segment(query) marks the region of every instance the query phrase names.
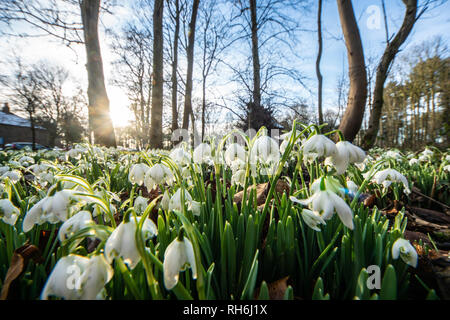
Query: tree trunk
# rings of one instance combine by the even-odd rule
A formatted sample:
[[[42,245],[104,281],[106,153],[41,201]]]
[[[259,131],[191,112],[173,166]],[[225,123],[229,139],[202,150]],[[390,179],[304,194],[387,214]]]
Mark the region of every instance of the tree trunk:
[[[203,79],[202,88],[202,104],[201,123],[201,139],[203,142],[205,131],[205,125],[206,119],[205,121],[206,105],[206,78],[204,75]]]
[[[405,0],[406,10],[402,25],[392,42],[388,43],[377,69],[376,79],[373,97],[372,109],[370,115],[369,122],[369,126],[364,137],[363,147],[367,149],[371,148],[375,143],[379,127],[379,125],[383,104],[383,96],[384,84],[388,75],[389,68],[398,52],[400,47],[404,42],[406,40],[412,29],[416,20],[417,4],[417,0]]]
[[[192,10],[191,20],[189,24],[188,42],[187,53],[187,76],[186,80],[185,101],[182,128],[187,130],[189,126],[189,117],[192,112],[192,94],[193,62],[194,56],[195,34],[195,29],[198,9],[200,0],[194,0]],[[192,121],[192,127],[194,124]]]
[[[261,106],[261,87],[260,64],[259,56],[258,33],[257,10],[256,0],[250,0],[251,27],[252,52],[253,70],[253,101],[257,109]]]
[[[355,18],[352,4],[350,0],[337,0],[339,15],[347,50],[348,63],[349,67],[349,75],[350,85],[348,97],[347,107],[339,126],[339,129],[343,134],[346,140],[353,141],[361,126],[364,113],[367,94],[367,78],[363,50],[359,30]]]
[[[173,44],[174,49],[173,50],[173,54],[172,73],[171,77],[172,87],[172,122],[171,126],[172,132],[178,129],[178,111],[177,92],[178,88],[177,83],[178,56],[179,30],[180,32],[180,15],[179,0],[175,0],[176,9],[175,24],[175,28]]]
[[[318,81],[318,114],[319,124],[323,124],[322,98],[322,87],[323,79],[320,70],[320,62],[322,54],[322,33],[321,26],[322,4],[322,0],[319,0],[318,5],[318,15],[317,19],[318,29],[318,53],[316,61],[316,73]]]
[[[89,114],[89,121],[94,134],[95,143],[109,147],[115,147],[116,143],[114,129],[110,115],[109,105],[109,101],[106,90],[104,78],[102,59],[99,41],[98,27],[100,4],[100,0],[82,0],[80,4],[87,59],[88,86]]]
[[[152,100],[151,117],[150,140],[150,146],[153,148],[163,148],[162,129],[163,97],[163,12],[164,0],[154,0],[153,25],[153,63]]]

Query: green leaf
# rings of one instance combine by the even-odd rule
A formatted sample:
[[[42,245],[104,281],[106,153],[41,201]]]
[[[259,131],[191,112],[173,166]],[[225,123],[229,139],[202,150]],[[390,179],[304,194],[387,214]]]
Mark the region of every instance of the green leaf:
[[[383,300],[395,300],[397,297],[397,278],[395,268],[391,265],[389,264],[385,270],[381,285],[380,295],[380,299]]]

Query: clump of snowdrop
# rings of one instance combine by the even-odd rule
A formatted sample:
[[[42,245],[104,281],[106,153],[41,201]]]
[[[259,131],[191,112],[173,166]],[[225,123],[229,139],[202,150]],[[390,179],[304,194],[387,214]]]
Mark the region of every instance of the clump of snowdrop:
[[[189,239],[183,236],[183,229],[182,229],[179,236],[170,243],[166,249],[164,256],[163,268],[164,272],[164,283],[165,287],[169,290],[173,289],[177,285],[179,278],[179,272],[184,270],[188,267],[190,267],[192,271],[192,275],[193,279],[197,279],[197,268],[192,244]]]
[[[120,257],[131,269],[134,269],[141,259],[141,257],[138,251],[135,237],[137,226],[135,219],[132,217],[125,217],[124,219],[111,234],[105,245],[105,257],[110,264],[116,257]],[[146,219],[143,224],[142,233],[145,241],[157,235],[157,228],[153,221],[149,219]],[[138,223],[142,217],[138,217],[136,219]]]
[[[411,245],[409,241],[401,238],[398,238],[394,243],[392,247],[392,255],[393,259],[398,259],[399,256],[405,263],[413,267],[417,267],[418,260],[418,256],[416,251],[415,248]]]
[[[379,171],[373,176],[372,181],[374,183],[383,185],[384,189],[386,189],[394,182],[398,182],[403,184],[405,194],[409,194],[411,191],[408,184],[406,177],[394,169],[385,169],[380,171]]]
[[[14,206],[12,202],[8,199],[1,199],[0,202],[0,217],[4,223],[14,226],[20,214],[20,212],[18,208]]]

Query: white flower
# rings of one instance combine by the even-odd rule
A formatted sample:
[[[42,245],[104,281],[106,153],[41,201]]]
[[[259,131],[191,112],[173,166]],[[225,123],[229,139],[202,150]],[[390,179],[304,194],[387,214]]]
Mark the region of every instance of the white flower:
[[[13,183],[17,183],[20,179],[22,175],[20,172],[21,171],[14,170],[12,171],[8,171],[6,172],[1,176],[2,180],[6,178],[9,178]]]
[[[209,144],[205,143],[201,143],[194,149],[193,156],[193,161],[198,164],[207,163],[211,162],[211,148]]]
[[[224,158],[225,162],[228,166],[232,167],[235,162],[238,161],[237,163],[244,163],[244,167],[245,166],[246,156],[246,152],[244,148],[240,145],[236,143],[233,143],[229,145],[224,154]]]
[[[27,167],[35,163],[34,159],[28,156],[22,156],[19,160],[18,162],[24,167]]]
[[[169,206],[168,208],[170,211],[175,210],[181,212],[183,212],[183,205],[181,202],[181,188],[179,188],[171,198],[169,202]],[[192,211],[194,215],[200,215],[200,207],[198,202],[193,200],[191,195],[190,194],[187,190],[184,190],[184,202],[187,203],[188,210]]]
[[[169,209],[170,197],[168,191],[169,190],[165,190],[163,197],[160,204],[161,208],[166,211]]]
[[[268,136],[262,136],[255,140],[251,150],[250,157],[252,164],[256,164],[259,160],[262,163],[267,164],[271,163],[271,164],[279,162],[280,156],[279,147],[277,141]]]
[[[356,194],[356,193],[359,189],[359,187],[356,183],[351,180],[348,180],[347,183],[347,188],[351,193]]]
[[[246,171],[242,169],[241,170],[237,170],[232,176],[231,181],[232,184],[237,184],[242,186],[243,187],[245,183]]]
[[[62,224],[60,228],[58,233],[58,237],[61,242],[71,237],[76,233],[86,227],[94,223],[92,219],[91,213],[87,211],[80,211],[74,215]]]
[[[419,163],[419,160],[415,158],[413,158],[409,160],[409,165],[411,166]]]
[[[10,167],[8,166],[1,166],[0,169],[0,176],[2,176],[2,175],[10,170]]]
[[[419,156],[419,161],[421,162],[425,162],[429,161],[429,157],[425,155],[423,155],[423,154]]]
[[[347,141],[339,141],[336,145],[337,152],[332,156],[327,158],[325,163],[333,165],[336,169],[338,174],[343,174],[346,170],[349,164],[356,163],[360,163],[364,161],[366,155],[364,151],[360,148]]]
[[[174,162],[180,166],[184,166],[190,163],[191,162],[191,158],[190,154],[180,147],[179,147],[172,150],[169,156]]]
[[[397,259],[400,256],[403,261],[407,264],[413,267],[417,267],[418,257],[417,253],[415,249],[410,243],[409,241],[401,238],[398,238],[394,243],[392,247],[392,255],[393,259]]]
[[[333,192],[328,190],[319,190],[314,193],[311,197],[305,200],[299,200],[292,196],[290,197],[291,201],[304,205],[308,205],[310,209],[317,213],[321,216],[323,220],[330,220],[336,210],[340,219],[344,225],[350,229],[353,229],[354,226],[353,221],[353,213],[351,209],[344,200],[337,195]]]
[[[447,165],[443,167],[443,170],[447,172],[450,172],[450,165]]]
[[[423,155],[429,157],[433,156],[434,152],[427,148],[425,148],[425,149],[422,153]]]
[[[70,215],[70,213],[76,208],[72,208],[72,204],[79,201],[78,197],[74,196],[74,190],[63,190],[56,192],[53,196],[49,196],[42,199],[29,210],[26,215],[23,222],[23,231],[27,232],[32,229],[35,224],[39,224],[40,225],[46,222],[54,224],[62,221],[66,221]]]
[[[105,285],[112,279],[113,273],[113,269],[106,261],[103,255],[94,256],[90,258],[72,254],[59,259],[47,280],[41,295],[41,299],[45,300],[52,296],[69,300],[91,300],[100,298]]]
[[[309,162],[313,162],[316,158],[323,157],[327,157],[334,156],[338,152],[335,143],[331,140],[325,136],[320,134],[316,134],[311,137],[307,140],[305,142],[302,146],[303,152],[305,159],[305,161]]]
[[[84,152],[76,148],[75,148],[66,152],[65,157],[66,159],[73,158],[78,160],[82,158],[81,157],[82,153]]]
[[[134,203],[134,207],[137,214],[141,214],[144,212],[148,205],[148,198],[142,197],[143,196],[139,196],[135,199]]]
[[[390,150],[386,152],[385,155],[386,158],[391,158],[397,160],[401,160],[402,158],[402,156],[400,152],[392,150]]]
[[[132,166],[129,172],[129,177],[128,175],[129,180],[131,183],[135,183],[141,186],[144,182],[144,178],[146,173],[150,168],[148,165],[141,163]]]
[[[446,155],[445,160],[445,161],[450,162],[450,155]]]
[[[18,208],[14,206],[10,200],[8,199],[1,199],[0,202],[0,217],[3,221],[4,222],[12,226],[14,226],[19,216],[20,212]]]
[[[171,171],[166,165],[160,163],[153,165],[151,168],[146,171],[144,179],[144,183],[148,190],[151,190],[155,188],[158,184],[162,184],[166,183],[171,184],[174,179],[174,177]]]
[[[192,269],[193,279],[197,279],[197,271],[193,247],[190,241],[185,237],[180,241],[177,236],[175,240],[170,243],[166,249],[164,256],[163,271],[164,269],[164,283],[166,288],[170,290],[176,286],[178,282],[179,276],[179,272],[185,270],[188,266]]]
[[[137,225],[133,217],[130,217],[129,222],[121,222],[109,237],[105,245],[105,256],[108,262],[111,264],[115,257],[121,257],[126,264],[132,269],[134,269],[141,259],[141,257],[138,251],[135,238]],[[157,228],[151,219],[146,219],[142,228],[144,239],[148,239],[155,236],[157,233]],[[138,217],[138,221],[142,218]]]
[[[372,181],[373,182],[377,184],[382,184],[384,188],[388,188],[392,182],[399,182],[403,184],[404,186],[404,191],[407,195],[411,192],[409,188],[408,182],[405,176],[400,173],[394,169],[385,169],[378,172],[373,176]]]
[[[325,225],[326,223],[320,215],[310,210],[306,209],[302,209],[302,210],[301,214],[303,219],[308,226],[314,230],[320,232],[321,230],[318,226],[319,224],[323,224]]]

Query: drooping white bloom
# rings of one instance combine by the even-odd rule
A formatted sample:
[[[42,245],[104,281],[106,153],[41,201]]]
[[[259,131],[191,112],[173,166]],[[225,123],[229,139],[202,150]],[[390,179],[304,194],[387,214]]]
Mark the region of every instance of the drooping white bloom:
[[[141,214],[144,212],[148,205],[148,198],[142,197],[143,196],[139,196],[135,199],[134,204],[134,208],[137,214]]]
[[[27,232],[32,229],[35,224],[41,225],[46,222],[52,223],[53,224],[66,221],[71,214],[76,208],[72,208],[72,204],[79,202],[79,198],[74,195],[75,191],[73,190],[68,190],[64,189],[55,193],[53,196],[48,196],[42,199],[31,208],[27,213],[23,222],[23,231]]]
[[[258,161],[265,164],[270,164],[277,163],[280,158],[280,154],[279,147],[277,141],[272,138],[268,136],[261,136],[255,141],[252,147],[250,155],[251,163],[255,165]]]
[[[111,266],[108,264],[103,255],[97,255],[90,258],[72,254],[59,259],[53,270],[48,278],[41,295],[41,300],[46,300],[53,296],[67,300],[92,300],[102,298],[101,294],[104,287],[112,278],[114,272]]]
[[[144,182],[145,175],[146,173],[150,168],[148,165],[141,163],[132,166],[129,172],[129,177],[128,175],[129,180],[131,183],[135,183],[141,186]]]
[[[246,152],[244,148],[240,145],[237,143],[233,143],[229,145],[224,154],[224,158],[225,162],[228,166],[232,167],[232,165],[238,161],[238,163],[244,163],[245,166],[246,156]]]
[[[347,180],[347,188],[351,193],[356,194],[357,190],[358,192],[359,187],[356,183],[351,180]]]
[[[60,228],[58,233],[58,237],[61,242],[71,237],[76,233],[86,227],[95,223],[92,219],[91,213],[88,211],[80,211],[74,215],[62,224]]]
[[[323,220],[328,220],[332,218],[334,212],[337,212],[340,219],[346,227],[352,230],[354,226],[353,221],[353,213],[351,209],[345,201],[332,191],[328,190],[318,190],[309,198],[305,200],[300,200],[292,196],[290,197],[291,201],[305,205],[309,206],[309,208],[321,216]]]
[[[407,195],[411,192],[409,188],[408,182],[405,176],[400,173],[394,169],[385,169],[380,171],[379,171],[373,176],[372,181],[373,182],[377,184],[382,184],[384,188],[388,188],[392,182],[399,182],[403,184],[404,186],[404,191]]]
[[[18,208],[14,206],[10,200],[8,199],[1,199],[0,202],[0,217],[3,221],[4,222],[12,226],[14,226],[19,216],[20,212]]]
[[[415,158],[413,158],[409,160],[409,165],[411,166],[417,164],[419,164],[419,160]]]
[[[126,264],[133,270],[139,262],[141,258],[137,248],[135,236],[137,226],[134,218],[130,217],[128,222],[122,221],[112,233],[105,244],[105,257],[110,264],[117,257],[121,257]],[[142,231],[144,239],[148,239],[157,235],[157,228],[153,221],[149,219],[146,219],[142,227]],[[138,217],[137,219],[139,223],[140,217]]]
[[[410,243],[409,241],[401,238],[398,238],[394,243],[392,247],[392,255],[393,259],[398,259],[399,256],[405,263],[413,267],[417,267],[418,257],[417,253],[415,249]]]
[[[162,197],[160,205],[162,209],[167,211],[169,209],[170,197],[168,191],[169,190],[165,190],[163,197]]]
[[[182,166],[188,165],[191,161],[191,157],[189,153],[184,150],[183,148],[179,147],[172,150],[169,156],[177,165]]]
[[[174,180],[174,176],[172,172],[166,165],[159,163],[155,164],[151,168],[146,171],[144,179],[144,183],[148,190],[151,190],[158,186],[158,184],[162,184],[166,183],[170,185],[173,181]]]
[[[65,157],[66,159],[73,158],[78,160],[81,159],[81,156],[83,152],[82,150],[75,148],[72,149],[66,152]]]
[[[450,172],[450,165],[447,165],[443,167],[443,170],[447,172]]]
[[[188,267],[192,268],[192,275],[193,279],[197,279],[197,270],[194,253],[193,247],[191,242],[185,236],[181,241],[177,238],[170,243],[166,249],[164,256],[163,268],[164,272],[164,284],[167,289],[170,290],[174,288],[177,285],[179,277],[179,272],[184,270]]]
[[[231,182],[233,184],[241,185],[243,187],[245,184],[246,171],[242,169],[240,170],[238,170],[232,175]]]
[[[8,178],[12,181],[10,182],[17,183],[19,181],[22,176],[21,172],[16,170],[11,170],[13,171],[8,171],[6,172],[1,176],[2,180],[6,178]]]
[[[181,188],[179,188],[172,196],[169,202],[169,206],[168,208],[171,212],[171,210],[175,210],[181,212],[183,212],[183,205],[181,201]],[[200,215],[200,207],[198,202],[193,200],[191,195],[190,194],[187,190],[184,190],[184,201],[187,205],[188,210],[191,210],[194,215]]]
[[[445,160],[445,161],[450,162],[450,155],[446,155]]]
[[[23,167],[27,167],[35,163],[34,159],[28,156],[22,156],[18,161]]]
[[[327,158],[325,163],[333,165],[336,169],[338,174],[343,174],[346,170],[349,164],[358,163],[363,162],[366,156],[365,152],[360,148],[347,141],[339,141],[336,145],[337,152],[332,156]]]
[[[429,157],[433,156],[434,152],[427,148],[425,148],[425,149],[422,153],[422,155]]]
[[[0,169],[0,176],[2,176],[2,175],[10,170],[10,167],[8,166],[1,166]]]
[[[301,215],[306,224],[311,228],[316,231],[322,231],[319,227],[320,223],[321,224],[325,225],[326,223],[322,217],[318,214],[310,210],[306,209],[302,209]]]
[[[386,152],[385,155],[386,158],[391,158],[397,160],[401,160],[402,158],[402,156],[400,152],[398,151],[392,150],[390,150]]]
[[[193,161],[198,164],[206,163],[210,163],[212,159],[211,156],[211,148],[209,144],[205,143],[201,143],[194,149],[193,156]]]
[[[307,140],[306,140],[302,146],[303,152],[305,159],[305,161],[309,162],[313,162],[316,158],[323,157],[329,157],[333,156],[338,152],[335,143],[324,135],[316,134],[311,137]]]

